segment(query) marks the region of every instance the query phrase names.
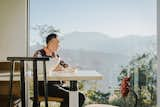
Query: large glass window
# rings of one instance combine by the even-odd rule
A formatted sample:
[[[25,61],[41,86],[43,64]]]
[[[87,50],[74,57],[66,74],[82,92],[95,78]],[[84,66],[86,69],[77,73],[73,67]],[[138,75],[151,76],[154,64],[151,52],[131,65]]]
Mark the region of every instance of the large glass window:
[[[152,106],[156,105],[156,73],[157,69],[156,42],[156,0],[132,0],[134,1],[122,0],[118,1],[114,0],[45,0],[30,0],[30,56],[33,56],[35,50],[43,48],[45,45],[45,37],[50,33],[54,32],[58,34],[60,39],[60,48],[58,52],[61,58],[67,63],[80,69],[86,70],[95,70],[104,75],[104,79],[100,81],[82,81],[78,84],[81,86],[81,91],[83,91],[87,97],[86,104],[93,103],[101,103],[115,105],[124,105],[129,106],[133,107],[137,100],[137,105],[144,107]],[[128,83],[130,88],[128,93],[127,85],[127,81],[124,81],[128,76],[130,80]],[[128,99],[124,101],[121,97]]]

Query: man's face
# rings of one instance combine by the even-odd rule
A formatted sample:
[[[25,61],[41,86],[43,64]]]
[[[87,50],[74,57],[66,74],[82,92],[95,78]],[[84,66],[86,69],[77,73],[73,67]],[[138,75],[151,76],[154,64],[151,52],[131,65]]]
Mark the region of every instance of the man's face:
[[[53,38],[52,41],[51,39],[47,45],[50,50],[54,52],[56,52],[58,50],[59,44],[59,39],[57,38]]]

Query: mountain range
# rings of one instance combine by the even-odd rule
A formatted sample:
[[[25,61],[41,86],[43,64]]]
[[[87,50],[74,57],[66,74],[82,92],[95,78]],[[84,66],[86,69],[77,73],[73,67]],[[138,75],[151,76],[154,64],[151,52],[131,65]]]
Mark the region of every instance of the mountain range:
[[[156,36],[145,36],[131,35],[119,38],[115,38],[109,37],[109,36],[102,33],[94,32],[71,32],[73,33],[66,34],[63,38],[61,42],[61,44],[64,49],[77,50],[84,50],[91,51],[89,50],[95,51],[107,53],[117,53],[124,54],[128,56],[132,56],[138,53],[141,53],[152,50],[156,50]]]

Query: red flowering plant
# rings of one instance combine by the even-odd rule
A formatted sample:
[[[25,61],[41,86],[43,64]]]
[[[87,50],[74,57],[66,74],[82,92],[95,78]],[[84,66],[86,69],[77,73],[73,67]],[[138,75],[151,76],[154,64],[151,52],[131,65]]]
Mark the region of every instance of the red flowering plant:
[[[128,69],[124,68],[123,68],[118,79],[120,82],[120,90],[122,97],[127,97],[127,96],[129,92],[130,84],[131,76],[127,76],[131,73],[128,73]]]
[[[129,91],[129,87],[130,77],[124,77],[121,82],[120,90],[122,95],[122,97],[126,97],[128,95]]]

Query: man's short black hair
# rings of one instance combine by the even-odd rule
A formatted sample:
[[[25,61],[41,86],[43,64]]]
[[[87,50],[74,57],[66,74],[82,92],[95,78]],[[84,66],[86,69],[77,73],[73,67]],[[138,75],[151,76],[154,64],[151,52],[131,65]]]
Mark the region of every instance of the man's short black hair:
[[[46,38],[46,42],[48,45],[48,42],[54,38],[57,38],[57,35],[53,33],[49,34]]]

